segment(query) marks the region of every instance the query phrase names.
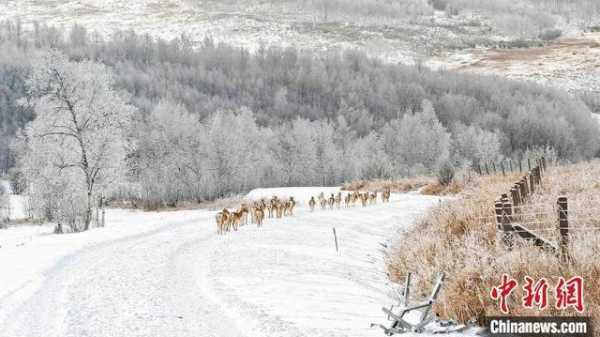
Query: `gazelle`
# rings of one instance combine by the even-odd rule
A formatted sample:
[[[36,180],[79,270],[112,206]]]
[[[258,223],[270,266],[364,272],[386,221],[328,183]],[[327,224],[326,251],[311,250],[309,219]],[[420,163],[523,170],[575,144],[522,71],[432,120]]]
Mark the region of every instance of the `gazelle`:
[[[311,196],[310,200],[309,200],[308,204],[310,208],[311,212],[313,212],[315,208],[316,204],[316,202],[314,196]]]

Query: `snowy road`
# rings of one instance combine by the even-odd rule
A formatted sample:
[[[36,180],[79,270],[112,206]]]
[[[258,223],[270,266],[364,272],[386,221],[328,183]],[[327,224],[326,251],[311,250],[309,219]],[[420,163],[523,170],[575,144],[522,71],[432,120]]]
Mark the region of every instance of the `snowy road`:
[[[164,336],[217,337],[254,336],[258,337],[309,336],[381,336],[383,332],[369,328],[370,322],[383,322],[381,307],[390,303],[380,244],[395,236],[395,230],[408,226],[429,207],[437,203],[438,199],[414,195],[396,195],[390,204],[311,212],[301,207],[295,216],[281,220],[267,220],[264,227],[248,226],[222,237],[215,234],[214,213],[199,211],[181,221],[176,211],[162,214],[162,223],[150,230],[85,246],[75,253],[67,255],[45,273],[39,287],[23,300],[12,299],[10,293],[0,297],[0,330],[3,336]],[[341,251],[336,252],[331,228],[336,227]],[[35,249],[35,241],[28,247],[13,248]],[[0,264],[5,251],[0,248]]]

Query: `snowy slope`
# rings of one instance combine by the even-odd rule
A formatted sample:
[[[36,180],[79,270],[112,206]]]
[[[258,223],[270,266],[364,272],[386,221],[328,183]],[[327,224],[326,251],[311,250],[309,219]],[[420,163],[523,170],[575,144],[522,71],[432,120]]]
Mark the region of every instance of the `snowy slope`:
[[[0,288],[0,330],[3,336],[262,336],[383,336],[381,330],[369,329],[370,322],[385,322],[381,307],[392,304],[387,278],[384,272],[382,243],[396,235],[396,231],[411,225],[425,210],[438,202],[438,198],[415,195],[393,195],[391,204],[311,212],[301,205],[293,218],[268,219],[260,229],[250,225],[224,236],[215,235],[214,212],[198,211],[147,213],[111,210],[108,217],[108,227],[84,233],[59,236],[47,234],[47,230],[11,229],[15,231],[29,231],[29,239],[22,245],[11,231],[0,231],[0,283],[7,286]],[[300,196],[310,195],[326,188],[257,190],[249,196],[281,194]],[[333,226],[337,230],[340,251],[336,252],[332,231]]]

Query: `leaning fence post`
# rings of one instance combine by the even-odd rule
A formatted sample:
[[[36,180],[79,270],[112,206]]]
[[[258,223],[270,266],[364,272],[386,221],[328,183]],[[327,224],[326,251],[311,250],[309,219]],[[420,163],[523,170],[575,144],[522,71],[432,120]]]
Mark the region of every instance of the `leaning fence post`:
[[[336,252],[339,252],[338,240],[336,230],[334,226],[333,230],[334,240],[335,242]]]
[[[557,202],[558,206],[558,215],[560,235],[561,236],[560,243],[560,252],[562,259],[567,260],[569,259],[568,245],[569,243],[568,205],[567,197],[559,197]]]
[[[485,166],[486,174],[489,175],[490,173],[487,161],[485,164]]]
[[[403,298],[404,306],[407,307],[408,307],[409,303],[410,291],[410,286],[412,273],[410,272],[408,272],[406,277],[405,286],[403,294]]]

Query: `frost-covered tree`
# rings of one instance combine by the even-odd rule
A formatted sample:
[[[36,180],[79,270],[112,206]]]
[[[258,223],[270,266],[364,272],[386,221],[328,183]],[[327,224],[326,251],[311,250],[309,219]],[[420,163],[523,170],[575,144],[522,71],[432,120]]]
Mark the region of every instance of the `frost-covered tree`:
[[[317,146],[312,127],[311,122],[301,119],[297,119],[292,123],[291,127],[278,129],[276,145],[272,149],[273,157],[279,164],[281,168],[281,178],[284,184],[288,186],[312,184],[316,182],[316,169],[318,161],[317,156]]]
[[[205,177],[203,161],[207,156],[204,128],[197,117],[191,114],[182,106],[166,101],[161,101],[147,118],[146,122],[141,124],[138,129],[137,139],[138,139],[135,158],[143,197],[146,203],[146,208],[156,208],[164,205],[171,206],[176,206],[178,201],[187,198],[201,199],[201,184]]]
[[[262,177],[263,168],[266,163],[266,144],[263,140],[262,131],[257,125],[253,114],[248,108],[242,108],[237,113],[222,111],[216,113],[208,120],[206,132],[208,136],[207,171],[210,178],[210,183],[207,187],[210,192],[210,197],[222,197],[228,193],[243,191],[256,186]]]
[[[398,174],[410,175],[430,173],[438,168],[440,164],[448,160],[450,153],[450,134],[440,122],[437,118],[431,102],[424,100],[422,104],[422,111],[412,114],[407,112],[401,120],[395,120],[389,123],[382,131],[385,141],[385,149],[395,166]]]
[[[111,73],[105,66],[89,61],[79,63],[71,62],[58,53],[50,53],[41,56],[34,64],[31,76],[27,82],[28,91],[36,114],[35,118],[24,130],[24,142],[20,164],[30,188],[30,192],[38,203],[36,208],[44,210],[46,215],[60,222],[66,222],[76,231],[89,229],[96,194],[100,189],[109,187],[121,177],[125,168],[126,144],[124,133],[127,128],[134,109],[124,94],[113,89],[114,81]]]
[[[333,125],[325,121],[311,123],[312,125],[316,156],[316,164],[315,171],[317,179],[317,183],[324,186],[335,184],[341,182],[342,166],[342,162],[340,160],[342,156],[341,152],[334,142],[335,132]]]
[[[489,162],[501,160],[501,145],[499,133],[485,130],[475,126],[467,126],[460,124],[455,127],[453,135],[454,147],[453,145],[455,161],[460,162],[466,161],[467,164],[476,165]]]
[[[374,132],[356,141],[354,151],[356,155],[359,173],[355,179],[389,179],[394,177],[394,167],[391,159],[385,151],[385,145],[383,139]]]

